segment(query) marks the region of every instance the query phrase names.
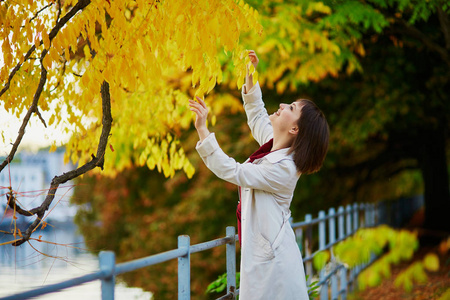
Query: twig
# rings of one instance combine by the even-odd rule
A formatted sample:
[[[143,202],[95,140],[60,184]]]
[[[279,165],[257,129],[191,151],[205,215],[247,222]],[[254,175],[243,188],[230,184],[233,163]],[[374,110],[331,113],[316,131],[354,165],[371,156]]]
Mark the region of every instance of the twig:
[[[59,20],[61,15],[61,1],[59,0],[57,1],[58,7],[58,11],[57,18],[56,22],[58,23]]]
[[[22,239],[14,243],[13,246],[18,246],[27,241],[40,223],[46,211],[52,203],[59,185],[77,177],[99,166],[103,171],[104,159],[104,155],[106,151],[107,144],[111,129],[112,124],[111,105],[109,89],[109,85],[105,80],[101,86],[102,108],[103,117],[102,120],[102,129],[97,150],[97,156],[92,155],[92,160],[80,167],[67,173],[63,173],[62,175],[54,177],[51,183],[49,191],[43,203],[38,207],[31,209],[29,212],[37,215],[36,220],[30,225],[22,236]]]
[[[47,5],[42,8],[42,9],[37,12],[36,13],[29,21],[30,22],[34,20],[39,14],[40,13],[49,7],[53,5],[53,3],[51,3]]]
[[[46,123],[41,114],[37,106],[35,108],[35,112],[38,116],[41,121],[45,127],[46,129],[47,127]]]

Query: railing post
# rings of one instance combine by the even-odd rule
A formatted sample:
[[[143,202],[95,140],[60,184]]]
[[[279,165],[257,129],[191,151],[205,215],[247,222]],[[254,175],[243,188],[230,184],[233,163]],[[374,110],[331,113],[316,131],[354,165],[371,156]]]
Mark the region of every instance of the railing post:
[[[307,225],[305,231],[305,240],[304,245],[305,257],[310,257],[312,254],[312,225]],[[307,280],[308,285],[311,283],[313,274],[312,261],[310,260],[306,262],[305,261],[306,275],[309,275],[308,282]],[[306,214],[305,217],[305,222],[306,222],[310,223],[312,219],[312,215],[310,214]]]
[[[353,232],[356,232],[358,230],[359,226],[359,206],[356,202],[353,206]]]
[[[358,229],[360,224],[359,219],[359,205],[356,203],[354,203],[353,206],[353,234],[355,234]],[[358,272],[358,266],[354,266],[350,271],[350,277],[352,288],[349,290],[353,290],[354,287],[356,287],[356,280]]]
[[[326,245],[326,222],[327,221],[323,220],[319,222],[318,226],[319,232],[319,250],[321,250],[325,249]],[[328,299],[328,283],[324,282],[321,287],[320,292],[320,300],[324,300]],[[323,280],[325,276],[325,268],[324,266],[320,272],[320,280]],[[319,211],[318,217],[321,219],[325,218],[326,216],[324,211]]]
[[[351,235],[352,233],[352,207],[351,205],[347,205],[346,208],[346,235],[347,237]]]
[[[367,221],[367,207],[365,203],[361,203],[359,206],[359,210],[361,210],[360,227],[361,228],[362,228],[366,227]]]
[[[107,274],[111,274],[112,275],[101,279],[101,296],[102,300],[110,300],[114,299],[115,278],[114,274],[115,264],[115,256],[114,252],[110,251],[101,251],[99,254],[99,266],[101,271]]]
[[[178,249],[187,249],[187,254],[184,256],[178,258],[178,300],[190,300],[190,248],[189,250],[190,244],[190,237],[187,235],[182,235],[178,237]]]
[[[372,203],[370,207],[371,222],[371,226],[376,226],[375,219],[376,219],[375,216],[376,209],[375,211],[376,203]]]
[[[328,213],[330,218],[329,219],[329,244],[332,245],[336,243],[336,216],[335,218],[336,213],[334,208],[330,208]],[[331,299],[336,300],[337,300],[338,296],[338,287],[337,276],[335,272],[331,277]],[[332,248],[329,249],[333,259],[333,253]],[[333,261],[334,263],[334,258]]]
[[[328,213],[329,213],[329,235],[329,244],[334,244],[336,240],[336,231],[335,210],[334,208],[330,208]]]
[[[236,290],[236,250],[235,231],[235,227],[231,226],[226,227],[226,236],[232,239],[230,242],[226,244],[226,253],[227,275],[227,293],[232,293],[233,295],[232,299],[236,299],[235,298],[234,294]]]
[[[340,240],[345,238],[344,223],[344,209],[341,205],[338,209],[338,215],[339,213],[338,220],[338,239]]]
[[[346,300],[347,294],[347,270],[345,267],[341,267],[340,272],[340,288],[341,300]]]
[[[345,225],[344,227],[345,218],[344,216],[345,210],[343,206],[338,207],[338,215],[339,213],[338,222],[338,236],[339,240],[341,240],[345,238]],[[347,270],[345,267],[341,267],[340,272],[340,283],[339,294],[341,294],[341,299],[346,299],[347,287],[347,282],[346,278],[347,274]],[[348,217],[348,212],[346,214]],[[350,226],[350,230],[351,232],[351,228]]]

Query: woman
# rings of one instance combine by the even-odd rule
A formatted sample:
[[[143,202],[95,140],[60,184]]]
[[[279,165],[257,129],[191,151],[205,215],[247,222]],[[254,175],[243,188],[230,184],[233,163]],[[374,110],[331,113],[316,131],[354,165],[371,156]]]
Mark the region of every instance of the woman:
[[[318,171],[322,165],[328,148],[329,130],[327,122],[323,114],[314,103],[308,100],[299,100],[289,104],[280,104],[279,110],[269,116],[264,106],[261,91],[258,82],[254,87],[252,75],[248,75],[242,93],[249,126],[256,141],[262,146],[243,164],[238,163],[223,152],[217,142],[214,133],[210,133],[206,125],[208,110],[203,100],[197,97],[198,102],[190,100],[190,109],[197,114],[195,124],[200,140],[195,147],[208,168],[220,178],[239,186],[240,201],[239,205],[242,213],[240,236],[241,246],[241,256],[240,299],[308,299],[305,276],[301,254],[296,242],[294,233],[289,223],[291,201],[296,184],[301,174],[308,174]],[[254,51],[249,51],[250,60],[256,68],[259,61]]]

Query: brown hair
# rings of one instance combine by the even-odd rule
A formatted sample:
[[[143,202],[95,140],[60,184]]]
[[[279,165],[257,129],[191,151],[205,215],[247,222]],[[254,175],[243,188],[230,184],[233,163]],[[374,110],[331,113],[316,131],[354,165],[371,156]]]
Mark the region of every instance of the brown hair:
[[[297,100],[301,107],[301,115],[297,123],[299,130],[290,148],[289,153],[293,153],[294,161],[298,172],[304,174],[310,174],[319,171],[323,163],[328,150],[329,140],[329,127],[326,119],[322,111],[318,108],[314,102],[305,99]]]

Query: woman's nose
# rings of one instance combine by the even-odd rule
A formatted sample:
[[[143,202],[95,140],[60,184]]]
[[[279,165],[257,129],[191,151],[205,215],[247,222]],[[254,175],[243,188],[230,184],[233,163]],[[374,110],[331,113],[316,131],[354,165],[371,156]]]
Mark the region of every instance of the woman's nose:
[[[287,104],[281,103],[280,104],[280,108],[283,109],[284,109],[284,108],[286,105]]]

